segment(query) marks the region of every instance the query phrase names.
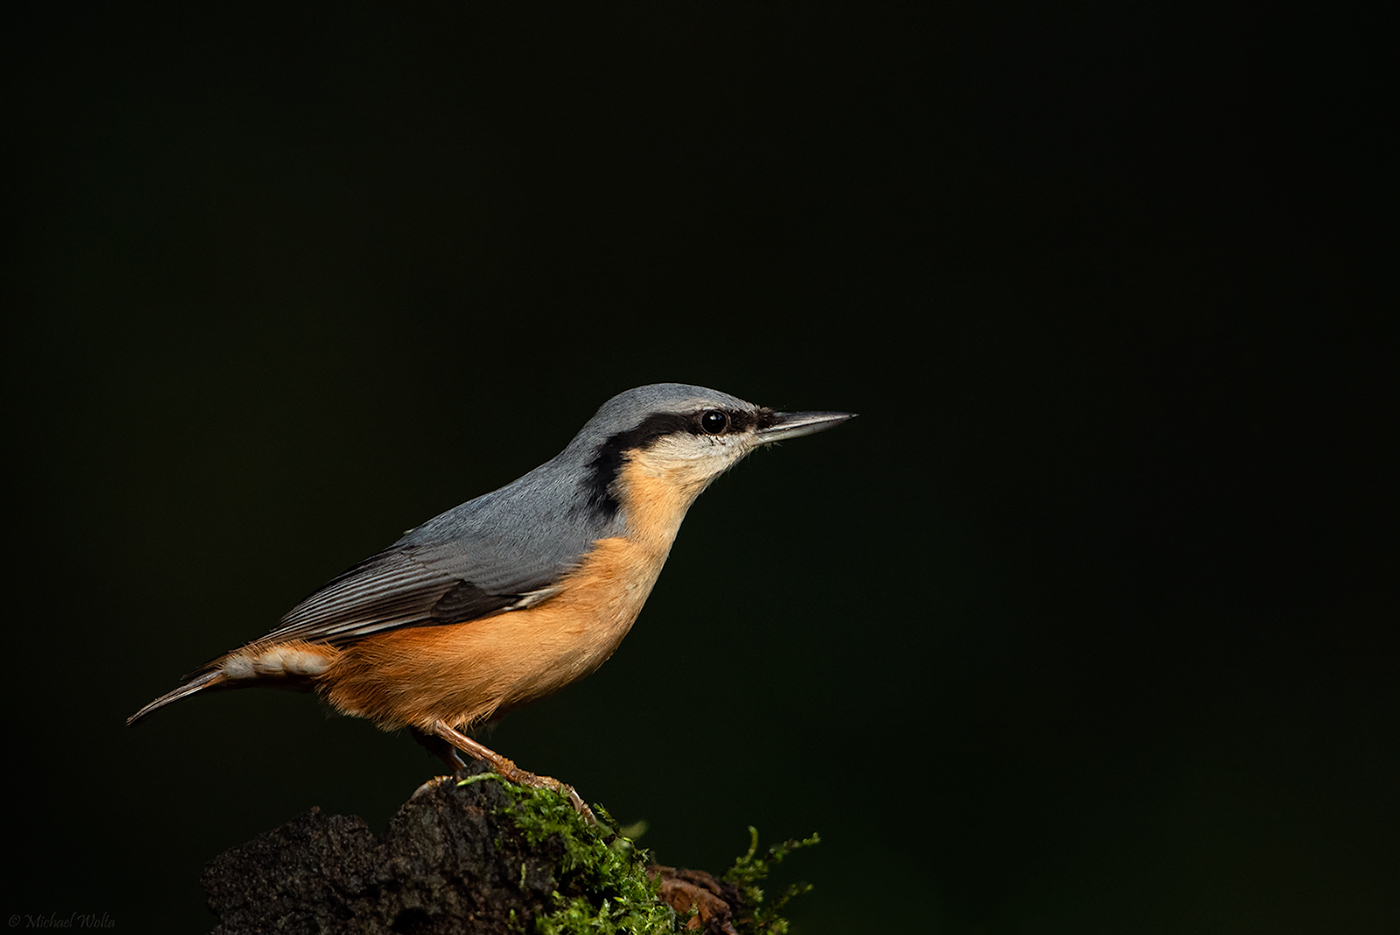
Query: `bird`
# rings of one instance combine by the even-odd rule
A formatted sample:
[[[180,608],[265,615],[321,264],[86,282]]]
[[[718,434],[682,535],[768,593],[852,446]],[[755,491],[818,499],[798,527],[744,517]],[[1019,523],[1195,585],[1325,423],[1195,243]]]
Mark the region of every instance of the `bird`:
[[[503,778],[564,794],[587,821],[597,821],[573,786],[523,769],[470,736],[471,731],[594,672],[615,652],[643,609],[690,505],[714,480],[759,447],[836,427],[854,417],[852,412],[776,411],[715,390],[686,384],[660,383],[628,389],[605,402],[558,455],[505,486],[477,497],[410,529],[396,542],[335,577],[290,610],[270,632],[206,664],[126,720],[133,726],[161,708],[204,691],[263,686],[316,691],[338,713],[368,719],[384,730],[408,728],[455,771],[466,763],[462,755],[485,761]]]

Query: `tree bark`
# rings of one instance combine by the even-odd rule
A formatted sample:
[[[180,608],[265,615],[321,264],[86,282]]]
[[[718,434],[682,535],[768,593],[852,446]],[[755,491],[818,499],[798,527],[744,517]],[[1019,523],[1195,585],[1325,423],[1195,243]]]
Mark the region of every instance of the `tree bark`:
[[[702,872],[647,866],[628,841],[606,827],[591,828],[572,820],[572,812],[552,803],[552,818],[563,830],[546,832],[528,811],[542,793],[518,793],[474,762],[457,779],[480,775],[465,786],[451,779],[416,795],[400,808],[382,837],[375,836],[362,818],[323,814],[319,807],[216,857],[206,869],[203,880],[211,908],[220,920],[213,935],[249,935],[253,933],[348,933],[412,935],[570,931],[560,908],[568,906],[575,920],[594,911],[618,924],[625,909],[656,931],[736,932],[733,923],[742,910],[740,889]]]

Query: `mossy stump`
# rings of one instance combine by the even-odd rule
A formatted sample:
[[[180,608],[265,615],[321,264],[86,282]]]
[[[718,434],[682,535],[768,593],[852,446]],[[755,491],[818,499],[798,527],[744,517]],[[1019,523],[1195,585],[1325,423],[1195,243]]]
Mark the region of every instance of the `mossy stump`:
[[[786,931],[785,922],[758,904],[763,896],[747,876],[728,881],[700,872],[646,865],[645,855],[613,827],[604,812],[599,827],[587,826],[561,796],[508,784],[475,762],[460,775],[414,797],[396,813],[383,836],[375,836],[361,818],[325,814],[317,808],[213,859],[202,880],[218,922],[214,935],[257,933],[362,933],[366,935],[435,935],[439,933],[635,933],[708,932],[734,934]],[[752,851],[738,866],[754,865]]]

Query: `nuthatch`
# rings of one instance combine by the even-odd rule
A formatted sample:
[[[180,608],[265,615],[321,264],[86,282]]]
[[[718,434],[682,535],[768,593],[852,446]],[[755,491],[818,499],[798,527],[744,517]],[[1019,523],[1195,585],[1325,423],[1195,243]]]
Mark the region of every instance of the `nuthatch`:
[[[395,544],[342,573],[292,609],[270,633],[213,661],[127,720],[132,725],[157,709],[201,691],[264,685],[316,690],[339,712],[367,718],[386,730],[408,726],[453,767],[462,765],[459,752],[487,761],[505,777],[562,792],[591,820],[591,812],[573,789],[553,779],[526,772],[465,733],[589,674],[610,657],[630,629],[650,593],[690,504],[718,476],[761,445],[824,430],[852,418],[851,413],[774,411],[713,390],[681,384],[656,384],[625,391],[606,402],[559,455],[515,481],[450,510],[409,531]]]

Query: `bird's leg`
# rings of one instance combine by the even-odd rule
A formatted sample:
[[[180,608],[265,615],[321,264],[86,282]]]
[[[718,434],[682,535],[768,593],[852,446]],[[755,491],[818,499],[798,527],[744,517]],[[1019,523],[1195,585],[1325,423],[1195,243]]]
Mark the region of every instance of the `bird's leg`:
[[[409,730],[414,738],[429,754],[445,763],[451,772],[456,773],[464,767],[466,763],[458,749],[436,734],[425,732],[415,727],[410,726]]]
[[[432,728],[432,732],[452,747],[473,757],[488,762],[498,774],[510,781],[536,788],[544,788],[566,796],[574,807],[588,824],[596,825],[597,821],[592,811],[572,787],[551,777],[537,775],[517,767],[513,761],[495,752],[459,731],[439,721]]]
[[[425,749],[429,754],[444,762],[450,771],[447,775],[440,775],[426,781],[409,797],[415,799],[432,791],[444,783],[454,779],[456,774],[465,766],[465,761],[459,751],[437,735],[426,733],[414,727],[409,727],[413,736]]]

